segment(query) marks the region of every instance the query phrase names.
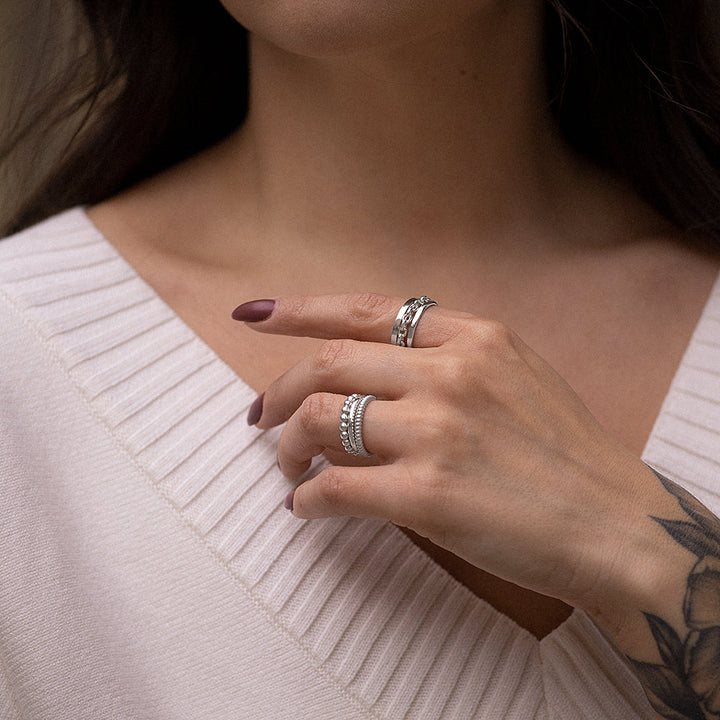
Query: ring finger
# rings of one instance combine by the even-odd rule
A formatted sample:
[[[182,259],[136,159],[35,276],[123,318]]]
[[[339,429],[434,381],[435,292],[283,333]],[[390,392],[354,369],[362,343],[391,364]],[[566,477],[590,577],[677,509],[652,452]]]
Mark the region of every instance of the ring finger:
[[[314,457],[329,450],[336,457],[346,457],[349,464],[361,464],[355,461],[361,459],[346,453],[341,442],[339,426],[341,413],[346,396],[329,393],[315,393],[307,397],[288,421],[280,437],[278,447],[278,460],[282,473],[290,478],[297,478],[308,469]],[[395,429],[397,423],[391,420],[390,415],[399,404],[392,401],[375,400],[367,404],[362,425],[362,439],[367,451],[373,454],[374,458],[362,459],[362,464],[376,464],[384,462],[397,456],[401,440]]]

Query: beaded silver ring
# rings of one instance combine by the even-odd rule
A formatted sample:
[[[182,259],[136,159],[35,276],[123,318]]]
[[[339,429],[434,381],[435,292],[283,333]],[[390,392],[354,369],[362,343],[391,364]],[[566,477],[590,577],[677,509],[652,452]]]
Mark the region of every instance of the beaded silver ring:
[[[347,397],[342,407],[340,422],[340,437],[343,447],[349,455],[371,457],[372,453],[368,452],[364,445],[362,435],[362,425],[366,408],[371,401],[378,399],[373,395],[364,395],[356,393]]]

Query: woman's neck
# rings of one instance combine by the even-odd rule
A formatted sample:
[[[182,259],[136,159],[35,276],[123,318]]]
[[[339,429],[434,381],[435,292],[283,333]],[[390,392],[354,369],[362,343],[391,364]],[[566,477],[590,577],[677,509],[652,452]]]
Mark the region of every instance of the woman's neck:
[[[541,216],[552,215],[559,188],[573,170],[570,155],[557,137],[546,101],[542,57],[540,3],[510,3],[515,10],[484,15],[460,26],[404,45],[322,58],[301,57],[255,37],[251,43],[251,102],[248,122],[230,147],[240,157],[253,157],[253,165],[239,164],[252,187],[259,189],[258,208],[262,224],[274,236],[300,232],[316,242],[394,241],[405,236],[416,247],[446,235],[517,234]]]
[[[248,237],[275,257],[299,248],[324,260],[359,263],[370,255],[401,266],[410,255],[435,264],[451,245],[459,260],[479,262],[511,252],[544,253],[560,246],[596,245],[648,229],[656,220],[631,195],[586,165],[566,147],[555,126],[546,96],[542,30],[544,2],[520,0],[493,4],[456,26],[417,35],[410,41],[311,57],[287,51],[257,36],[251,36],[250,108],[246,123],[236,134],[170,175],[172,192],[159,193],[183,209],[172,228],[162,227],[162,237],[172,237],[176,252],[184,234],[201,233],[202,243],[189,234],[190,252],[203,261],[241,267],[248,256]],[[159,185],[167,190],[166,178]]]

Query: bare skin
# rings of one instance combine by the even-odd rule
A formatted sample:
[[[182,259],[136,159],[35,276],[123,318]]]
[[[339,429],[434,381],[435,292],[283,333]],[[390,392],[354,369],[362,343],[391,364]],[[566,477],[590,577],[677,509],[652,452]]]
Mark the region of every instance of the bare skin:
[[[259,334],[230,320],[231,309],[245,300],[289,294],[317,294],[374,291],[401,298],[427,293],[443,305],[506,323],[572,386],[610,435],[639,456],[718,270],[718,261],[675,243],[672,228],[616,180],[588,166],[563,145],[543,108],[538,23],[541,3],[527,2],[502,11],[491,4],[474,14],[439,19],[401,45],[373,36],[335,39],[332,55],[307,57],[296,47],[292,53],[256,36],[253,41],[253,106],[246,126],[219,146],[169,172],[89,211],[92,220],[168,304],[249,385],[259,392],[317,347],[318,340]],[[559,625],[571,611],[563,602],[513,586],[412,534],[412,538],[465,585],[540,638]]]

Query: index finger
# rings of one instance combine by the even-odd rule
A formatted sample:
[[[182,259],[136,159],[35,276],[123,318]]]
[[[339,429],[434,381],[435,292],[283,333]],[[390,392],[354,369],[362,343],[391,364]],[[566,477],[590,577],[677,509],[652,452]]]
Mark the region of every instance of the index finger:
[[[374,342],[389,343],[396,318],[405,300],[373,293],[326,295],[287,295],[268,300],[252,301],[240,305],[233,313],[234,319],[249,323],[253,329],[267,333],[328,339],[345,338]],[[414,347],[437,347],[453,337],[460,331],[463,322],[474,316],[468,313],[448,310],[437,306],[431,306],[425,310],[417,327],[413,343]]]

